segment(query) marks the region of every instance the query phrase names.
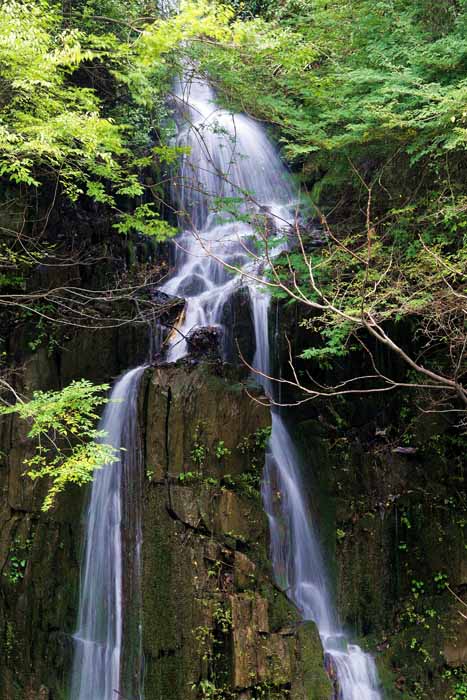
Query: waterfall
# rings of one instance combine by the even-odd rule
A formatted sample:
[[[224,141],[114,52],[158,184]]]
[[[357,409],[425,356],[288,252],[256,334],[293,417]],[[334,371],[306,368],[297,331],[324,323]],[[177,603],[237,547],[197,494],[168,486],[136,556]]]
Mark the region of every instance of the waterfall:
[[[241,284],[248,286],[253,314],[255,343],[254,368],[265,375],[270,375],[271,365],[268,320],[270,304],[269,296],[261,286],[261,252],[258,248],[252,219],[259,215],[287,224],[292,224],[296,197],[285,169],[264,130],[253,120],[243,115],[233,115],[217,107],[214,93],[208,84],[197,78],[182,82],[178,88],[178,146],[190,146],[190,154],[184,156],[179,175],[173,187],[173,196],[178,205],[180,223],[184,230],[177,239],[174,274],[162,288],[166,293],[186,298],[185,313],[179,336],[171,338],[167,359],[175,361],[187,353],[186,337],[193,328],[212,325],[222,328],[223,310]],[[377,700],[381,698],[375,664],[371,656],[349,641],[340,626],[331,598],[323,554],[308,504],[297,452],[280,411],[272,409],[272,432],[268,448],[262,490],[264,504],[270,523],[271,555],[277,581],[296,605],[304,620],[313,620],[318,627],[325,653],[328,668],[335,679],[339,700]],[[266,395],[274,396],[272,383],[263,375],[261,382]],[[238,217],[228,214],[232,201],[238,205]],[[228,266],[242,270],[244,274],[233,274]]]
[[[81,577],[78,624],[74,639],[74,654],[70,700],[117,700],[119,693],[136,700],[141,697],[141,637],[139,629],[131,630],[135,620],[139,628],[138,616],[130,622],[124,612],[123,600],[131,600],[131,605],[138,613],[141,534],[141,521],[139,510],[141,495],[138,491],[138,468],[141,464],[137,420],[137,390],[144,367],[139,367],[128,372],[116,382],[100,423],[100,429],[106,432],[105,441],[119,451],[119,460],[96,471],[86,514],[84,552],[81,570]],[[131,640],[131,649],[126,650],[124,639]],[[133,503],[129,502],[132,491],[135,497]],[[131,573],[127,580],[124,569]],[[125,559],[130,561],[124,568]]]
[[[186,338],[193,328],[211,325],[221,328],[226,309],[240,286],[247,286],[253,315],[255,346],[253,366],[264,375],[270,374],[271,354],[268,325],[270,300],[261,283],[262,252],[254,225],[258,221],[265,226],[276,220],[275,229],[278,233],[292,223],[296,196],[283,164],[263,129],[255,121],[243,115],[233,115],[216,107],[215,95],[207,83],[195,78],[178,86],[178,145],[191,147],[181,166],[180,176],[174,181],[173,194],[184,230],[177,238],[174,273],[161,289],[169,294],[186,298],[186,309],[178,336],[172,336],[167,353],[172,362],[187,354]],[[120,695],[136,700],[142,698],[140,606],[141,482],[137,419],[138,386],[144,367],[128,371],[115,385],[99,427],[108,434],[105,440],[121,451],[119,462],[96,471],[87,512],[78,619],[72,677],[71,700],[115,700]],[[381,698],[374,659],[349,641],[342,630],[330,596],[325,563],[307,499],[295,446],[280,411],[274,409],[262,489],[264,504],[270,523],[272,563],[277,581],[300,610],[303,619],[316,621],[329,667],[337,680],[339,700],[377,700]],[[261,380],[266,395],[274,396],[273,383],[263,376]],[[224,333],[224,355],[228,340]]]
[[[308,505],[297,453],[290,434],[280,413],[275,408],[272,412],[272,431],[267,452],[262,488],[263,501],[270,525],[272,563],[277,581],[296,605],[304,620],[313,620],[317,625],[325,652],[328,668],[336,679],[339,700],[377,700],[381,698],[376,667],[371,655],[364,653],[356,644],[350,644],[339,623],[330,596],[325,564],[318,537]]]
[[[241,115],[233,115],[216,107],[214,93],[207,83],[195,78],[178,86],[179,124],[178,145],[190,147],[190,155],[183,158],[179,175],[174,181],[172,195],[178,206],[180,223],[186,229],[177,238],[175,256],[175,273],[162,288],[165,293],[186,298],[184,323],[179,330],[181,334],[169,348],[168,361],[174,361],[184,356],[187,350],[184,338],[194,328],[210,325],[220,325],[226,307],[243,280],[228,267],[247,270],[255,253],[255,234],[248,218],[258,214],[271,216],[285,223],[290,217],[294,194],[283,166],[274,148],[263,131],[253,120]],[[255,290],[254,294],[260,304],[261,291]],[[228,205],[238,211],[228,212]]]

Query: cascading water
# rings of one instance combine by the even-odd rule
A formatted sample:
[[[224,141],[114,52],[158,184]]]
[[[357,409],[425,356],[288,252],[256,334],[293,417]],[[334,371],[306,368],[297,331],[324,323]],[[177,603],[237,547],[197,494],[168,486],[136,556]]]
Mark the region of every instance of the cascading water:
[[[216,107],[214,93],[206,83],[196,78],[178,89],[179,118],[180,130],[176,144],[189,147],[191,153],[183,159],[179,175],[175,182],[172,192],[180,212],[180,223],[187,228],[178,238],[175,254],[175,273],[162,288],[165,293],[186,298],[184,323],[179,329],[182,338],[171,345],[168,352],[168,361],[174,361],[185,355],[187,350],[184,338],[193,328],[211,325],[220,325],[225,308],[242,282],[238,275],[230,271],[228,266],[238,269],[250,265],[254,251],[254,230],[247,219],[249,215],[269,215],[280,221],[287,221],[294,195],[279,157],[263,131],[250,119],[242,115],[235,116]],[[240,216],[234,221],[235,215],[227,211],[229,206],[237,209]],[[255,295],[259,303],[264,294],[256,289]]]
[[[292,223],[294,194],[283,165],[263,129],[254,120],[242,115],[233,115],[217,108],[213,91],[205,82],[195,78],[181,86],[178,93],[180,105],[178,145],[190,147],[190,154],[184,157],[174,196],[180,211],[180,222],[186,229],[178,238],[174,274],[162,289],[167,293],[186,298],[185,316],[181,328],[182,340],[172,337],[167,359],[175,361],[188,352],[184,338],[193,328],[210,325],[222,326],[223,310],[241,284],[248,286],[253,314],[256,349],[253,364],[254,368],[265,375],[270,375],[270,349],[268,325],[269,297],[252,278],[261,276],[260,256],[255,253],[255,231],[247,217],[263,213],[284,223]],[[324,561],[308,505],[296,451],[288,429],[279,411],[274,409],[272,413],[272,427],[263,482],[263,497],[270,524],[272,559],[276,578],[300,611],[304,620],[314,620],[318,627],[330,670],[335,679],[339,700],[379,700],[381,696],[374,660],[357,646],[350,644],[339,625],[330,597]],[[240,199],[247,203],[240,207],[241,221],[225,221],[227,204]],[[266,394],[273,395],[272,383],[263,377],[262,382]],[[245,276],[232,274],[228,267],[243,269]]]
[[[137,508],[129,507],[129,495],[137,489],[138,479],[137,468],[140,464],[139,443],[137,424],[137,405],[138,387],[144,366],[128,371],[115,385],[99,426],[106,433],[105,442],[111,444],[119,453],[119,461],[96,471],[86,516],[85,543],[81,574],[78,628],[74,636],[74,654],[70,700],[115,700],[121,694],[136,700],[141,697],[141,661],[140,638],[140,630],[132,631],[127,628],[122,599],[132,598],[134,606],[138,608],[141,531],[141,523]],[[127,568],[133,574],[125,582],[123,561],[126,557],[130,560]],[[133,641],[123,660],[124,637]],[[134,504],[141,504],[141,494],[135,493]],[[121,537],[124,528],[127,547]],[[127,510],[131,510],[131,517],[126,517]],[[127,673],[121,673],[123,665]]]
[[[263,501],[270,525],[272,562],[277,581],[296,605],[304,620],[313,620],[318,628],[328,663],[327,667],[335,679],[338,700],[379,700],[381,696],[376,668],[373,658],[364,652],[356,645],[350,644],[338,623],[337,616],[330,599],[326,570],[319,542],[308,505],[297,453],[289,432],[280,413],[275,408],[272,412],[272,431],[267,453],[262,488]],[[263,365],[262,370],[268,374],[268,367]]]

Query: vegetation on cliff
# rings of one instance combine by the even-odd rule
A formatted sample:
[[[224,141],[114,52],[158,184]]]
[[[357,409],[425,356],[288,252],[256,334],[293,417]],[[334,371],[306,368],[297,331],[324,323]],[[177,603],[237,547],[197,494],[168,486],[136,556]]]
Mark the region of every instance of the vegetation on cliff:
[[[161,215],[157,196],[162,169],[176,158],[179,150],[165,144],[162,134],[167,113],[165,104],[172,68],[161,61],[151,61],[141,46],[142,26],[158,15],[154,4],[134,1],[128,3],[106,2],[55,3],[8,0],[0,5],[0,177],[2,184],[0,232],[0,385],[3,414],[15,412],[30,425],[30,437],[37,442],[37,454],[26,464],[29,477],[51,476],[53,487],[43,507],[49,508],[56,494],[71,480],[82,484],[89,479],[95,466],[109,460],[109,449],[94,440],[99,436],[94,426],[103,387],[93,387],[85,381],[72,384],[59,392],[37,392],[31,399],[24,393],[19,368],[25,357],[45,345],[50,355],[57,351],[76,329],[102,329],[152,321],[158,312],[148,295],[148,287],[160,273],[160,260],[130,275],[116,264],[123,253],[114,240],[119,234],[125,237],[131,254],[140,235],[160,242],[176,231]],[[24,326],[26,330],[19,350],[10,342],[13,331]],[[94,221],[104,229],[93,241]]]
[[[36,442],[34,455],[25,461],[26,473],[32,479],[49,478],[50,487],[42,507],[45,512],[54,505],[57,495],[68,485],[72,483],[83,485],[92,481],[94,470],[119,459],[113,446],[105,443],[106,434],[95,428],[99,407],[108,402],[103,394],[109,387],[107,384],[97,386],[84,379],[72,383],[60,391],[36,391],[30,401],[19,400],[12,406],[0,407],[0,416],[15,413],[22,419],[30,423],[29,437]]]

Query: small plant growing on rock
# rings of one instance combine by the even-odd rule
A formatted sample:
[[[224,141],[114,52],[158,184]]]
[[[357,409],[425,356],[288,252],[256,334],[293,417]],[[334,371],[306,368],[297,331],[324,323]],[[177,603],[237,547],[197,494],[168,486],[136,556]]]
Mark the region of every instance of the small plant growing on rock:
[[[467,700],[467,666],[460,667],[462,668],[446,669],[443,673],[443,678],[453,684],[453,690],[451,695],[449,696],[449,700]]]
[[[208,453],[208,449],[206,445],[202,442],[202,437],[203,425],[200,421],[196,426],[193,436],[193,444],[191,452],[191,458],[194,464],[200,469],[204,466]]]
[[[231,609],[219,602],[215,607],[213,611],[213,618],[216,624],[223,634],[227,634],[232,627],[232,613]]]
[[[218,441],[217,446],[216,444],[215,451],[216,457],[220,460],[221,460],[225,457],[230,455],[231,454],[231,450],[225,446],[225,442],[223,441]]]
[[[28,559],[27,556],[29,554],[33,540],[29,539],[23,541],[18,538],[15,539],[10,551],[8,569],[3,575],[8,579],[10,583],[14,585],[20,582],[24,577]]]
[[[178,475],[178,480],[183,483],[198,480],[199,476],[196,472],[192,471],[185,471],[187,472],[183,472]]]
[[[339,528],[336,531],[336,535],[338,542],[342,542],[345,538],[346,534],[345,531]]]

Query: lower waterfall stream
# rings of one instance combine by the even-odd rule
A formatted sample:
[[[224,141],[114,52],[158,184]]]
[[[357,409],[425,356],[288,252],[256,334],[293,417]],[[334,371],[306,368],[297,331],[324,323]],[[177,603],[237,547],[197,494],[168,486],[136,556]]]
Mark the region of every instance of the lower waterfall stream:
[[[139,367],[124,374],[115,384],[100,423],[100,429],[106,433],[105,441],[119,451],[119,461],[96,471],[86,513],[84,549],[81,576],[78,624],[74,639],[74,654],[70,700],[114,700],[124,685],[136,690],[134,698],[142,697],[137,690],[141,679],[141,644],[135,644],[132,655],[134,667],[122,683],[122,672],[125,626],[125,612],[123,604],[124,566],[124,548],[121,524],[128,525],[126,536],[133,575],[130,580],[135,582],[135,587],[131,592],[134,603],[138,603],[138,570],[140,566],[141,524],[137,507],[126,517],[122,494],[135,490],[136,468],[139,461],[137,431],[137,400],[139,382],[145,367]],[[131,659],[125,658],[125,668],[131,668]],[[141,495],[136,493],[135,501],[141,500]]]
[[[178,145],[190,147],[190,155],[184,156],[178,185],[173,187],[173,196],[181,213],[180,222],[184,229],[177,239],[174,273],[161,289],[168,294],[186,298],[185,315],[177,336],[169,341],[167,360],[176,361],[187,353],[186,337],[193,328],[204,326],[228,326],[230,304],[241,287],[248,289],[253,320],[256,351],[252,363],[254,368],[265,375],[271,373],[271,349],[269,339],[269,296],[253,278],[262,276],[255,245],[255,230],[243,217],[236,221],[212,211],[216,202],[248,192],[246,211],[253,216],[260,211],[284,225],[292,223],[296,197],[283,164],[262,127],[244,115],[233,115],[216,107],[215,96],[208,83],[196,78],[180,85],[178,93]],[[338,700],[380,700],[381,696],[375,664],[371,656],[349,642],[340,625],[331,599],[324,558],[308,504],[297,453],[290,433],[280,411],[272,409],[272,432],[267,453],[262,490],[264,506],[270,522],[271,556],[277,581],[300,611],[302,618],[316,622]],[[121,472],[120,464],[98,471],[93,485],[86,526],[86,546],[83,564],[78,628],[76,639],[71,700],[113,700],[123,692],[120,678],[122,639],[122,616]],[[143,369],[129,371],[115,386],[111,398],[126,398],[126,405],[108,404],[101,425],[115,447],[125,446],[129,449],[135,417],[138,382]],[[263,377],[261,381],[266,395],[274,396],[272,382]],[[232,274],[228,265],[244,270],[244,275]]]

